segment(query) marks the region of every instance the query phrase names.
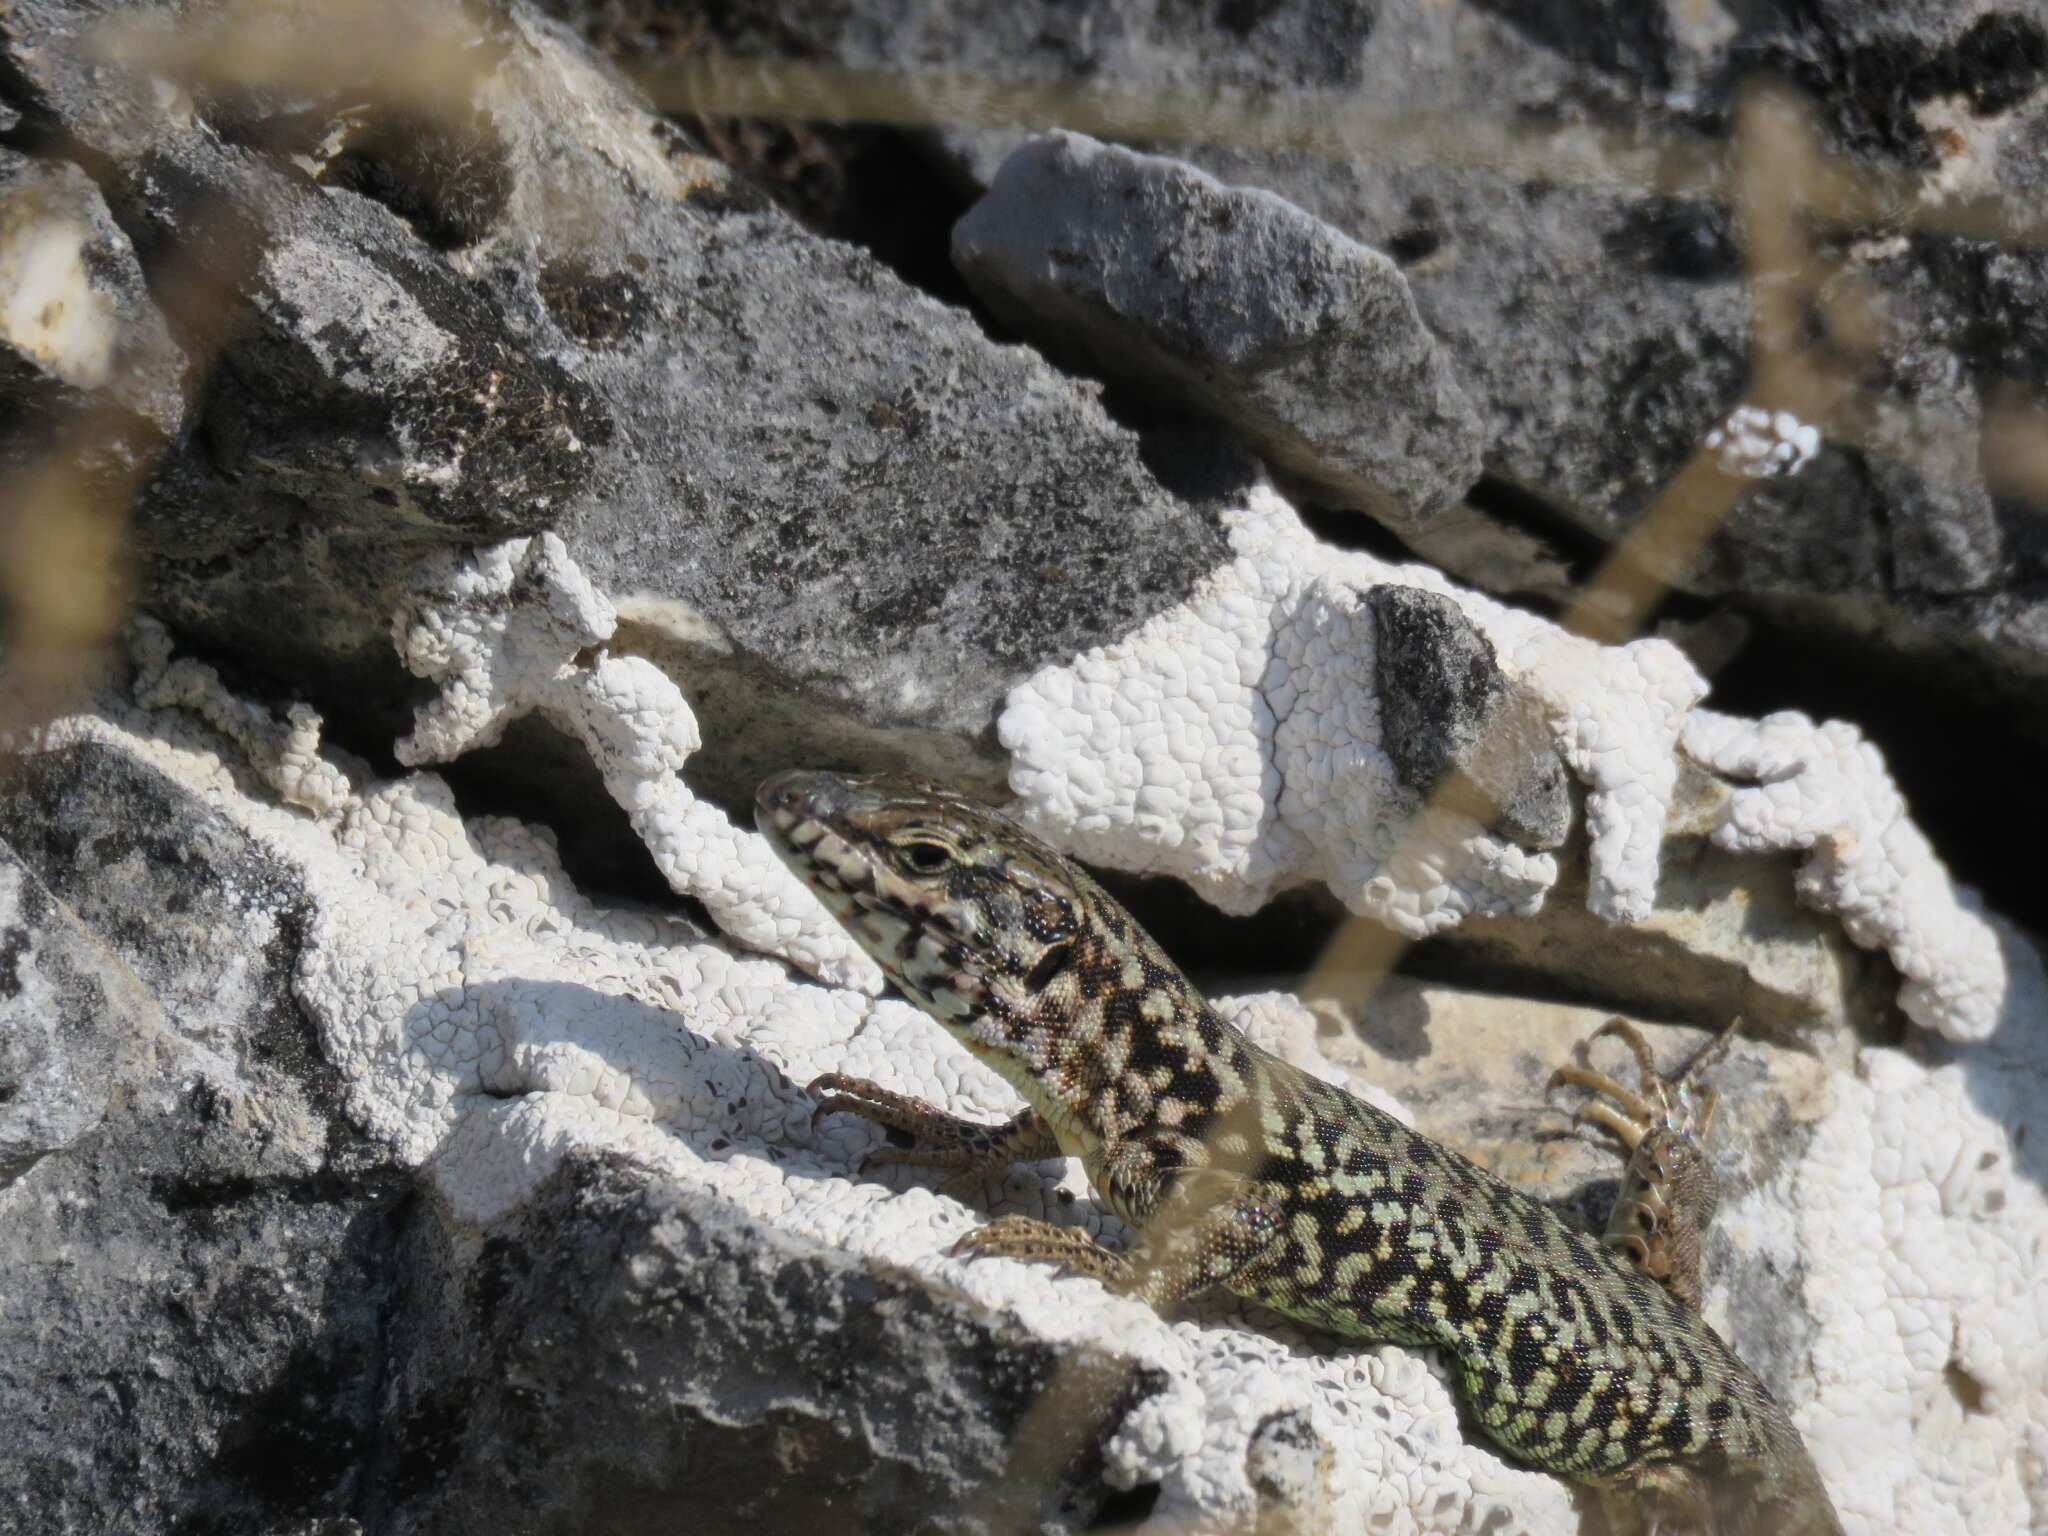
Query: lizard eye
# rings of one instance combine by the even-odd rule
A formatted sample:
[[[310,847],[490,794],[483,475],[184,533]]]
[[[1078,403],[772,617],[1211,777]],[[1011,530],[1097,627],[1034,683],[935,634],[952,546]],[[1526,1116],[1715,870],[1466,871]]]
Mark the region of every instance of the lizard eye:
[[[943,871],[951,861],[951,852],[943,845],[935,842],[918,841],[906,844],[897,850],[898,860],[905,869],[914,874],[931,875]]]

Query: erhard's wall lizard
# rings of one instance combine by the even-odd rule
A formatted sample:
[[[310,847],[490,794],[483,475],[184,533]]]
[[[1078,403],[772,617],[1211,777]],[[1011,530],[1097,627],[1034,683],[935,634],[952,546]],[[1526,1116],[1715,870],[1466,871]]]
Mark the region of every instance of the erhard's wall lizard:
[[[1687,1124],[1627,1125],[1636,1144],[1608,1244],[1575,1229],[1547,1206],[1366,1103],[1257,1048],[1213,1011],[1156,944],[1086,873],[987,807],[923,781],[791,772],[761,786],[756,818],[765,835],[906,994],[1020,1091],[1031,1107],[1002,1126],[979,1125],[856,1079],[825,1077],[819,1113],[850,1111],[916,1138],[870,1157],[984,1172],[1062,1153],[1080,1158],[1099,1196],[1139,1234],[1133,1250],[1117,1254],[1075,1230],[1011,1216],[976,1230],[965,1245],[976,1253],[1055,1260],[1164,1307],[1218,1285],[1337,1335],[1439,1347],[1474,1419],[1512,1457],[1596,1488],[1616,1531],[1840,1536],[1837,1515],[1789,1418],[1698,1313],[1697,1224],[1712,1208],[1711,1182]],[[1567,1079],[1614,1093],[1641,1115],[1659,1108],[1595,1073],[1567,1068]]]

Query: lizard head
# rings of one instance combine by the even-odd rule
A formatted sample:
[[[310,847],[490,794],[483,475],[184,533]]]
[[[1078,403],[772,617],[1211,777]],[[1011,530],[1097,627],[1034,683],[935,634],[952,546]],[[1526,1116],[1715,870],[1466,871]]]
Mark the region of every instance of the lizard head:
[[[965,1026],[984,1015],[1021,1012],[1072,963],[1086,879],[1060,855],[987,806],[922,778],[887,775],[858,777],[794,770],[764,781],[756,797],[756,824],[778,855],[819,897],[907,996],[943,1022]]]

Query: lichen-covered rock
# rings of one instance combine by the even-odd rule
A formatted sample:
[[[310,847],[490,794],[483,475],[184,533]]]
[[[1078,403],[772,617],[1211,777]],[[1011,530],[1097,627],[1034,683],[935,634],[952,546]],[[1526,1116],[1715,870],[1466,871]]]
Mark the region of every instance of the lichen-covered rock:
[[[177,1385],[203,1384],[201,1432],[144,1480],[152,1512],[205,1496],[250,1522],[346,1518],[392,1532],[502,1529],[505,1521],[813,1517],[830,1504],[859,1529],[899,1528],[906,1498],[939,1522],[972,1529],[987,1509],[1033,1507],[1052,1529],[1078,1529],[1106,1507],[1144,1509],[1159,1529],[1297,1521],[1412,1532],[1576,1530],[1567,1491],[1465,1442],[1446,1386],[1421,1356],[1321,1338],[1222,1299],[1168,1321],[1087,1281],[945,1251],[980,1215],[912,1170],[856,1174],[876,1132],[838,1116],[815,1125],[799,1083],[820,1070],[852,1071],[993,1121],[1016,1105],[1009,1090],[905,1004],[798,981],[771,961],[737,958],[679,923],[592,903],[564,879],[550,839],[509,818],[460,819],[438,779],[278,771],[307,744],[251,728],[217,679],[188,670],[168,711],[107,695],[29,741],[28,763],[88,825],[125,824],[113,799],[80,793],[81,769],[156,795],[154,842],[82,837],[11,809],[0,828],[44,879],[68,871],[97,922],[149,959],[164,880],[196,869],[209,887],[279,889],[270,873],[232,878],[182,847],[245,847],[298,892],[287,946],[298,1053],[236,1057],[263,1085],[199,1134],[200,1166],[266,1169],[210,1188],[207,1220],[236,1235],[235,1256],[183,1249],[208,1286],[254,1250],[272,1276],[232,1380],[159,1348]],[[1733,1169],[1708,1311],[1789,1402],[1856,1531],[2020,1529],[2039,1502],[2044,1304],[2027,1257],[2048,1232],[2038,1169],[2041,1039],[2048,1003],[2037,954],[2005,929],[2005,1028],[1932,1064],[1880,1047],[1855,1072],[1744,1043],[1717,1073]],[[1328,1036],[1284,996],[1220,1000],[1258,1040],[1319,1073],[1409,1085],[1419,1121],[1479,1150],[1538,1143],[1501,1171],[1541,1189],[1614,1153],[1547,1156],[1526,1108],[1590,1013],[1526,1023],[1495,1000],[1484,1022],[1391,992],[1350,1036]],[[203,918],[162,940],[181,965],[142,967],[168,1018],[202,1023],[267,992],[234,985]],[[0,1211],[76,1221],[48,1187],[92,1170],[114,1193],[163,1157],[78,1143],[48,1153],[0,1192]],[[975,1202],[1118,1233],[1069,1164],[1015,1169]],[[105,1483],[81,1478],[63,1507],[71,1529],[123,1528]],[[299,1226],[249,1245],[274,1176],[295,1194]],[[99,1379],[127,1380],[142,1322],[110,1320]],[[364,1188],[432,1190],[311,1236]],[[0,1315],[0,1363],[51,1316],[70,1316],[54,1298],[41,1314]],[[21,1462],[32,1499],[68,1464],[48,1448]],[[350,784],[315,814],[272,786]],[[284,1462],[279,1442],[317,1432],[327,1460]],[[306,1348],[281,1361],[267,1339],[311,1329]],[[377,1392],[356,1355],[374,1316]],[[236,1049],[227,1022],[206,1027],[210,1051]],[[116,1240],[96,1226],[76,1238],[96,1255]],[[269,925],[274,907],[233,908]]]
[[[986,725],[1003,690],[1035,667],[1183,597],[1223,547],[1212,509],[1164,485],[1087,385],[985,335],[970,316],[917,292],[866,252],[809,234],[713,160],[684,151],[671,127],[573,41],[522,8],[487,14],[439,4],[377,13],[398,56],[458,59],[425,107],[356,72],[367,53],[348,15],[303,19],[265,66],[288,76],[276,89],[224,81],[201,46],[152,55],[145,10],[127,44],[153,71],[88,56],[93,8],[33,0],[6,33],[40,132],[91,146],[108,202],[182,329],[207,346],[210,386],[134,510],[148,605],[186,641],[246,658],[366,748],[403,732],[418,692],[388,650],[386,628],[422,547],[556,531],[620,609],[613,649],[646,657],[686,684],[706,738],[692,776],[731,804],[788,761],[878,757],[993,786],[1001,777]],[[616,815],[587,816],[563,766],[581,755],[558,731],[529,721],[495,771],[574,832],[579,857],[636,856]]]
[[[1020,147],[953,233],[953,261],[991,310],[1022,334],[1086,357],[1095,371],[1173,396],[1234,427],[1282,475],[1308,482],[1325,503],[1362,507],[1396,528],[1423,524],[1460,499],[1479,474],[1479,418],[1460,391],[1394,263],[1267,192],[1228,187],[1184,162],[1133,153],[1073,134],[1055,134]]]
[[[1787,646],[1839,646],[1845,677],[1884,674],[1897,735],[1927,706],[1957,699],[1973,752],[2001,761],[2001,793],[2022,793],[2048,763],[2048,544],[2038,536],[2038,411],[2048,270],[2036,236],[2048,168],[2048,24],[2035,10],[1990,0],[1783,5],[1511,6],[1475,0],[1362,7],[1339,0],[1186,8],[1123,0],[1089,6],[837,0],[713,18],[708,33],[746,61],[788,57],[957,82],[958,115],[928,136],[935,160],[983,188],[1025,135],[1012,127],[1020,100],[1186,163],[1230,185],[1273,191],[1347,238],[1393,257],[1484,428],[1482,492],[1412,546],[1451,573],[1499,592],[1557,594],[1557,559],[1620,542],[1688,459],[1762,448],[1756,477],[1702,547],[1666,561],[1642,549],[1662,580],[1767,617]],[[1862,390],[1825,420],[1749,399],[1756,343],[1734,181],[1717,180],[1741,91],[1764,78],[1794,84],[1840,170],[1872,174],[1906,227],[1881,239],[1823,226],[1813,247],[1834,325],[1815,354]],[[665,33],[618,23],[616,7],[555,3],[643,62]],[[1765,134],[1762,168],[1787,171],[1797,157],[1782,134]],[[1741,431],[1747,406],[1773,425],[1768,439]],[[1754,686],[1768,696],[1775,668],[1761,658]],[[973,114],[1005,113],[994,132]]]

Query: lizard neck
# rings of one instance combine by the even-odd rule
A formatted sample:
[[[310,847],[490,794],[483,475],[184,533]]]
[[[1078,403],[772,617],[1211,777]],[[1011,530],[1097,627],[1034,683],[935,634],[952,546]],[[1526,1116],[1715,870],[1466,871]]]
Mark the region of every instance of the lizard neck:
[[[1174,1168],[1206,1166],[1220,1118],[1234,1118],[1254,1094],[1260,1054],[1214,1011],[1175,965],[1107,896],[1093,891],[1086,922],[1078,926],[1057,972],[1035,978],[1035,989],[998,982],[989,989],[985,1007],[951,1025],[965,1045],[1013,1085],[1052,1126],[1064,1150],[1092,1162],[1124,1145],[1141,1141]]]

